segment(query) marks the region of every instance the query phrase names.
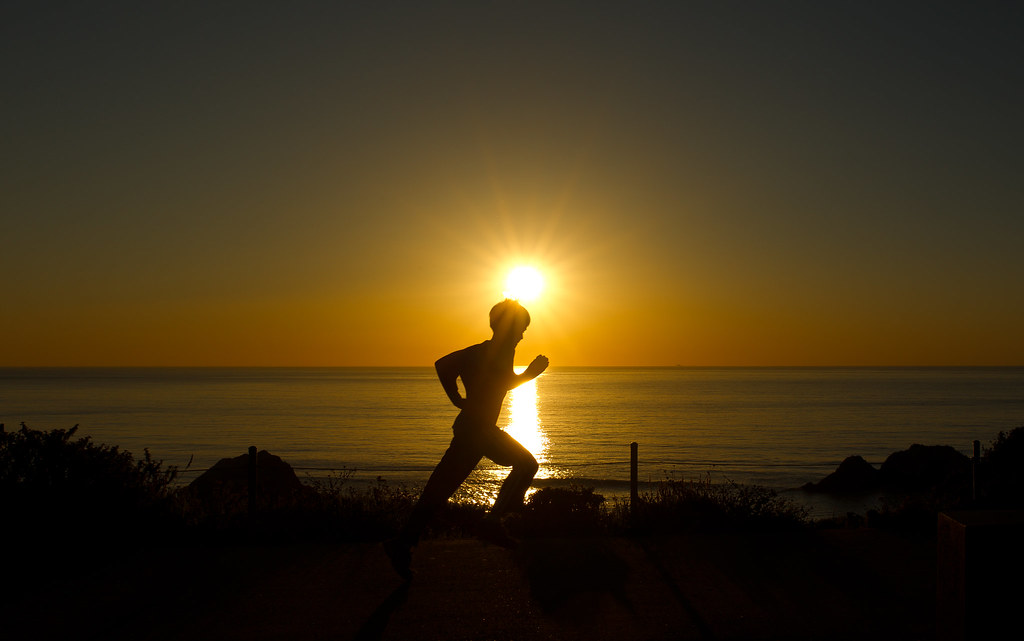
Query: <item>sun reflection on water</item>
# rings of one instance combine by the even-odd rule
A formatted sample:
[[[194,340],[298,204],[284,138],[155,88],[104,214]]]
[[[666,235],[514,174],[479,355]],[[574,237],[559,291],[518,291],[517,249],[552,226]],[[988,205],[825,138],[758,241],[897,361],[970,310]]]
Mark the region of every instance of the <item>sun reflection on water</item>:
[[[504,430],[531,452],[541,465],[538,477],[544,478],[546,458],[548,447],[548,438],[541,426],[538,412],[537,401],[536,378],[512,390],[509,395],[508,406],[508,424]]]

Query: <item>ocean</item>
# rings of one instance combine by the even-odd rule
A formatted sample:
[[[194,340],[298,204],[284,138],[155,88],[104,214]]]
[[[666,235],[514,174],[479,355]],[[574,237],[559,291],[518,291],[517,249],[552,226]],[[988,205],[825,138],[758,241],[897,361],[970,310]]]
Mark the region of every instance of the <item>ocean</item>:
[[[974,439],[988,446],[1000,432],[1024,425],[1024,368],[581,368],[561,367],[509,393],[499,423],[533,452],[541,465],[535,486],[574,484],[593,487],[607,496],[628,495],[630,442],[638,442],[640,480],[696,479],[764,485],[806,505],[816,518],[866,509],[877,496],[842,500],[808,494],[797,488],[831,473],[845,457],[857,454],[878,466],[890,454],[914,444],[950,445],[970,456]],[[180,482],[188,482],[221,458],[238,456],[253,445],[284,458],[302,478],[333,475],[354,484],[386,483],[420,487],[447,446],[456,409],[449,404],[431,368],[0,368],[0,422],[13,431],[22,422],[40,431],[79,425],[79,435],[141,455],[144,450],[181,470]],[[459,495],[464,500],[489,501],[506,471],[484,460]]]

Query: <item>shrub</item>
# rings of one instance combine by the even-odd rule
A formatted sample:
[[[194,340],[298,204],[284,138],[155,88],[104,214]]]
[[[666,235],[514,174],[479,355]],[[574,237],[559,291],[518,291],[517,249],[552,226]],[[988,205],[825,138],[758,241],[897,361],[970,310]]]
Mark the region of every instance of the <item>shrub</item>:
[[[556,535],[591,535],[600,533],[606,529],[607,515],[603,508],[605,498],[590,488],[572,486],[568,488],[547,487],[539,489],[530,496],[522,513],[521,525],[522,535],[531,536]]]
[[[163,527],[173,521],[169,487],[178,472],[175,467],[162,468],[162,461],[154,461],[146,449],[141,459],[135,460],[131,454],[116,447],[93,443],[90,437],[74,439],[78,426],[65,430],[58,429],[48,432],[33,430],[23,424],[18,432],[6,432],[0,427],[0,492],[6,524],[5,535],[30,542],[43,543],[57,538],[115,543],[157,536]]]
[[[1000,432],[990,448],[985,452],[983,469],[979,479],[983,484],[982,491],[987,504],[998,507],[1024,507],[1024,426],[1013,429],[1008,433]]]
[[[692,481],[670,479],[660,482],[655,490],[641,495],[639,505],[632,512],[630,522],[634,528],[657,531],[690,530],[773,530],[799,527],[807,524],[807,509],[779,495],[771,489],[753,485],[743,485],[732,482],[721,484],[713,483],[708,479]]]
[[[373,484],[361,490],[349,487],[326,496],[336,511],[339,528],[343,537],[352,540],[371,540],[387,538],[396,534],[410,512],[418,496],[403,485],[391,485],[383,477],[377,477]]]
[[[934,537],[936,530],[936,518],[941,511],[960,507],[960,499],[937,494],[919,493],[881,497],[879,508],[866,511],[866,522],[869,527],[897,532],[903,534],[924,537]]]
[[[306,479],[306,486],[310,491],[292,505],[262,515],[264,522],[274,520],[293,537],[351,541],[380,540],[395,535],[407,517],[417,497],[414,493],[405,487],[392,485],[380,476],[368,487],[356,487],[348,482],[356,470],[347,470],[324,477]]]

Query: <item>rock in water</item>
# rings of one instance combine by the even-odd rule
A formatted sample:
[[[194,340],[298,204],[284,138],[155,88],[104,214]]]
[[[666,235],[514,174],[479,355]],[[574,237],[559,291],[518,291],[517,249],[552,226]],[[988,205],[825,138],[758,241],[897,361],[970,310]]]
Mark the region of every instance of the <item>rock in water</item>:
[[[970,483],[970,459],[950,446],[929,446],[914,444],[909,449],[891,454],[882,465],[880,470],[882,481],[887,488],[914,492],[940,490],[950,490]]]
[[[817,483],[808,483],[802,487],[808,491],[840,494],[868,492],[878,488],[880,477],[880,472],[859,455],[850,456],[843,460],[836,470]]]

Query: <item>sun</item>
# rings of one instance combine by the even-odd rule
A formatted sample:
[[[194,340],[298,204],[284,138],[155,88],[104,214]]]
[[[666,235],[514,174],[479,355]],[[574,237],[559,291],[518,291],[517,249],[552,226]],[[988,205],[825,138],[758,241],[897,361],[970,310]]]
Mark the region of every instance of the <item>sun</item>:
[[[519,266],[512,269],[506,278],[504,296],[524,302],[531,302],[537,300],[544,288],[544,279],[542,275],[536,268],[529,266]]]

